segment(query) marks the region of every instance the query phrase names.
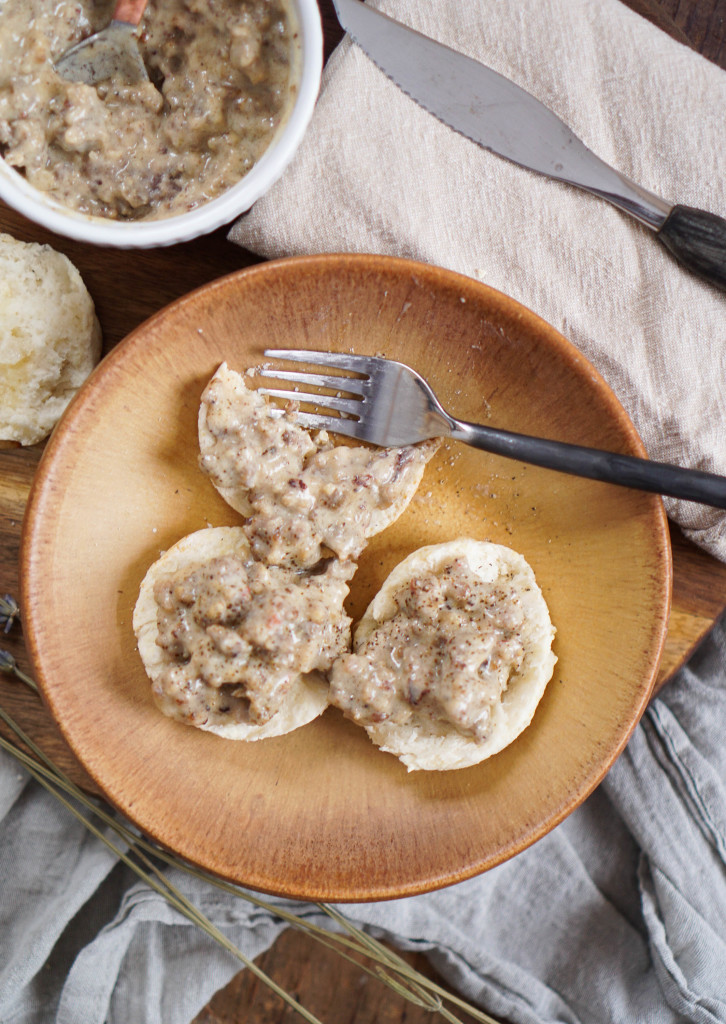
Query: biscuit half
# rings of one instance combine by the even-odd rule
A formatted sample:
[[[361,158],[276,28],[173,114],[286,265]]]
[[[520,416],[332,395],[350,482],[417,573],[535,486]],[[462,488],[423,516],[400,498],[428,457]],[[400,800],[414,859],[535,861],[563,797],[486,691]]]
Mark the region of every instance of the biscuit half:
[[[369,606],[355,632],[354,649],[358,653],[368,641],[376,642],[377,630],[399,610],[394,596],[415,581],[429,574],[439,574],[457,560],[464,559],[473,575],[487,584],[506,579],[523,612],[522,638],[524,650],[522,663],[510,676],[500,698],[492,707],[486,736],[478,738],[459,730],[455,725],[434,716],[422,706],[420,712],[415,709],[407,723],[360,721],[375,745],[399,758],[411,770],[450,770],[474,765],[497,753],[514,741],[530,723],[552,675],[556,659],[551,647],[555,634],[547,605],[531,568],[522,555],[505,546],[467,539],[424,547],[414,552],[395,567]],[[333,668],[331,703],[340,703],[335,693],[338,685],[344,690],[346,682],[339,669],[346,664],[344,655]]]
[[[101,355],[101,331],[91,297],[77,269],[66,256],[47,245],[20,241],[7,234],[0,234],[0,439],[14,441],[24,445],[35,445],[49,434],[75,394],[94,368]]]
[[[215,527],[200,530],[183,538],[167,550],[148,570],[142,582],[133,617],[133,625],[140,655],[147,673],[152,682],[152,694],[156,703],[164,710],[164,698],[159,688],[160,672],[171,662],[168,653],[155,642],[158,636],[157,615],[158,606],[154,596],[154,586],[161,577],[228,555],[249,556],[249,546],[243,530],[238,527]],[[286,734],[310,722],[323,712],[328,704],[328,685],[320,672],[311,672],[299,676],[288,691],[282,707],[264,724],[233,722],[221,724],[200,724],[196,727],[228,739],[252,741]]]
[[[219,465],[217,440],[209,425],[211,401],[210,396],[214,393],[214,405],[227,407],[234,419],[235,411],[242,410],[243,415],[278,421],[284,414],[286,426],[295,441],[291,449],[303,450],[307,447],[307,454],[299,461],[303,463],[330,442],[325,432],[311,432],[295,423],[294,412],[284,412],[271,400],[245,383],[245,376],[223,363],[214,374],[203,393],[198,416],[198,432],[200,451],[200,464],[223,499],[244,517],[251,517],[255,511],[250,501],[250,490],[225,474],[215,471]],[[390,504],[372,509],[369,523],[364,536],[369,539],[382,531],[398,519],[410,503],[420,483],[427,464],[439,447],[440,442],[434,439],[403,449],[366,448],[370,453],[371,464],[384,459],[394,460],[397,453],[403,453],[405,464],[399,476],[400,489]],[[291,400],[295,399],[295,393],[291,391]],[[342,450],[347,446],[338,445]]]

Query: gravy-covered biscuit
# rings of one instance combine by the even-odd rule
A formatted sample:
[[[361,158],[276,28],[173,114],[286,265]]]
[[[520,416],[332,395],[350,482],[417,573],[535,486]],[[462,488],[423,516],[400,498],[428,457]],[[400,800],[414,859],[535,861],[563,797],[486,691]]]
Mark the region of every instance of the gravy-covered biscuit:
[[[200,530],[174,544],[150,567],[142,583],[133,618],[139,652],[151,681],[154,701],[167,716],[230,739],[253,740],[284,734],[309,722],[328,705],[328,687],[322,674],[350,645],[350,620],[342,610],[354,564],[331,559],[312,574],[263,564],[255,560],[241,527],[219,527]]]
[[[375,448],[334,445],[326,432],[312,433],[295,423],[295,407],[281,410],[263,394],[247,386],[244,376],[222,364],[203,392],[199,415],[200,465],[226,502],[248,519],[247,535],[257,556],[273,564],[313,565],[327,552],[344,559],[357,557],[370,537],[382,531],[403,513],[419,485],[426,465],[439,446],[438,440],[399,448]]]
[[[502,545],[461,539],[416,550],[395,568],[369,606],[355,633],[354,652],[337,659],[330,674],[331,702],[365,729],[375,744],[398,757],[410,769],[445,770],[473,765],[505,748],[530,723],[557,661],[551,649],[554,633],[547,606],[530,567],[521,555]]]

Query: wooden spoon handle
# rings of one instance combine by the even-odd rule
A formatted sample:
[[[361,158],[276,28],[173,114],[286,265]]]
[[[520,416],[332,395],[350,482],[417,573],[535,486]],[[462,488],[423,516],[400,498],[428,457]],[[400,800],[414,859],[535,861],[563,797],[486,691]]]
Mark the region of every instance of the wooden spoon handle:
[[[117,0],[113,13],[112,20],[119,21],[133,25],[138,25],[142,17],[149,0]]]

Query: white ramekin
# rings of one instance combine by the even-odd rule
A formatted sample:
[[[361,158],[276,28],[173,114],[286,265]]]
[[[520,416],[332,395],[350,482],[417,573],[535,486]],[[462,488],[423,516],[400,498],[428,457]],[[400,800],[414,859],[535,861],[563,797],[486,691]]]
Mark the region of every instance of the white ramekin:
[[[58,234],[98,245],[122,248],[146,248],[172,245],[212,232],[246,211],[278,180],[291,160],[304,135],[313,112],[319,89],[323,58],[323,41],[320,15],[317,0],[292,0],[298,20],[300,40],[300,75],[298,95],[289,116],[268,149],[243,179],[217,198],[185,213],[157,220],[124,222],[82,214],[64,207],[27,183],[23,177],[0,159],[0,198],[27,218]]]

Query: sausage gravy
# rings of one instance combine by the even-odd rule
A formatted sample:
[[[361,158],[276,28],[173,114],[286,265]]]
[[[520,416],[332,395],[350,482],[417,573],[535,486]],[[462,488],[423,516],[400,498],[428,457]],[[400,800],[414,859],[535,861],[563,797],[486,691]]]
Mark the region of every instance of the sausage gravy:
[[[286,0],[151,0],[139,28],[139,46],[151,80],[131,85],[116,77],[93,85],[67,81],[54,70],[54,63],[69,47],[109,24],[113,4],[108,0],[4,0],[0,5],[0,155],[36,188],[81,213],[121,220],[152,219],[185,212],[223,193],[243,177],[264,153],[291,109],[297,89],[298,44],[293,13]]]

